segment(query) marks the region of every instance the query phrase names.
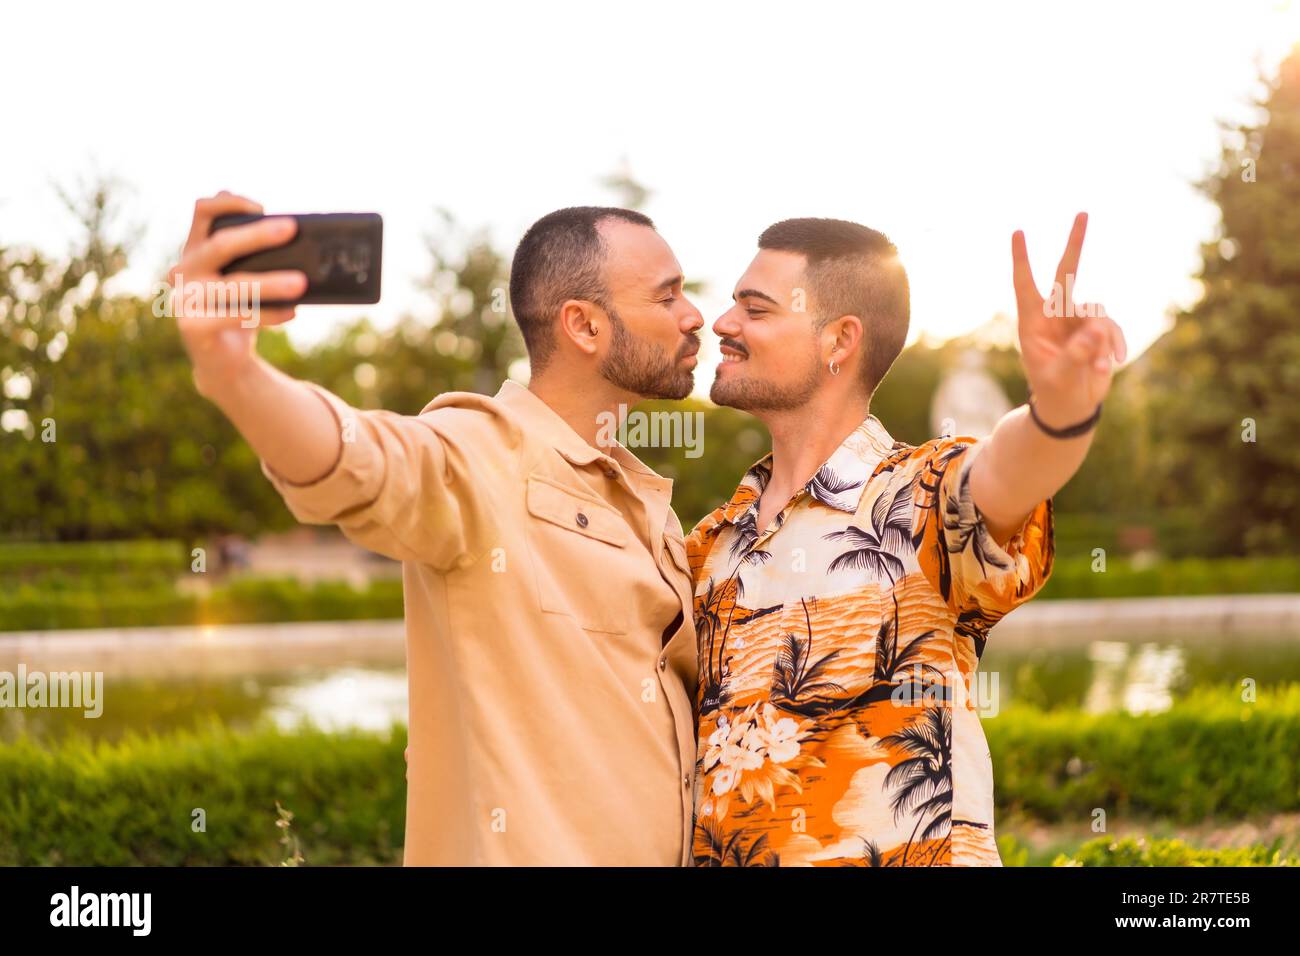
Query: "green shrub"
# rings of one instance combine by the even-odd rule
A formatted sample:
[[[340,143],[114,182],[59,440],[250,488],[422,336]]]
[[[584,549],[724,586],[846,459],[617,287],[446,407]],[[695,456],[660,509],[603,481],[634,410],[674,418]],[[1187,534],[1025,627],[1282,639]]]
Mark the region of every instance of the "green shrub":
[[[1139,512],[1118,511],[1109,513],[1073,511],[1059,505],[1055,514],[1055,535],[1058,555],[1067,558],[1090,555],[1094,548],[1103,548],[1110,557],[1125,555],[1141,547],[1151,548],[1170,558],[1215,554],[1216,542],[1207,535],[1203,514],[1195,508],[1168,508]]]
[[[1087,820],[1096,807],[1113,816],[1157,816],[1188,824],[1212,816],[1239,818],[1254,814],[1300,811],[1300,684],[1260,692],[1258,703],[1243,703],[1235,689],[1196,689],[1166,712],[1135,716],[1124,713],[1089,714],[1071,710],[1044,711],[1016,705],[982,721],[991,752],[999,812],[1015,811],[1044,821]]]
[[[277,823],[277,803],[293,814],[292,832],[308,865],[377,863],[399,864],[405,817],[405,728],[395,727],[390,736],[357,733],[331,734],[309,729],[286,734],[269,728],[242,736],[212,725],[199,732],[128,738],[111,744],[66,739],[50,750],[24,739],[0,748],[0,865],[276,865],[287,858]],[[206,811],[206,831],[193,831],[194,810]]]
[[[401,618],[403,614],[402,582],[398,579],[375,579],[359,590],[346,582],[328,581],[305,585],[291,578],[242,578],[215,590],[198,604],[202,623],[236,623]]]
[[[27,584],[8,590],[0,590],[0,631],[178,625],[211,625],[241,623],[402,618],[404,612],[401,580],[377,578],[362,589],[355,589],[345,582],[320,582],[306,585],[290,578],[245,578],[213,588],[207,595],[185,593],[168,584],[144,588],[102,587],[95,590],[70,591]]]
[[[275,864],[284,860],[275,804],[294,814],[293,829],[307,864],[398,863],[404,832],[404,728],[395,727],[391,735],[262,729],[242,735],[212,724],[201,729],[94,744],[71,738],[45,747],[26,738],[0,748],[0,864],[171,865]],[[1199,692],[1164,714],[1145,716],[1044,712],[1017,706],[983,721],[993,756],[996,814],[1045,821],[1090,820],[1093,808],[1103,808],[1112,819],[1191,823],[1297,811],[1300,801],[1295,741],[1300,740],[1300,684],[1243,705],[1230,693]],[[1281,859],[1277,846],[1215,851],[1194,850],[1174,840],[1138,841],[1101,838],[1060,859],[1082,865],[1276,865]],[[1005,865],[1025,865],[1029,851],[1004,833],[998,841]],[[207,832],[191,832],[193,809],[206,810]]]
[[[1196,848],[1176,839],[1149,840],[1129,837],[1117,840],[1101,837],[1084,843],[1073,855],[1059,854],[1053,862],[1053,866],[1121,867],[1247,867],[1300,865],[1300,858],[1283,855],[1279,847],[1258,845],[1217,849]]]
[[[181,593],[169,584],[133,589],[107,587],[96,590],[69,591],[23,584],[14,589],[0,591],[0,630],[29,630],[145,626],[160,624],[189,624],[198,622],[198,599],[194,596]]]
[[[175,577],[189,570],[190,558],[181,542],[172,540],[145,540],[133,541],[0,543],[0,580],[39,578],[58,572],[80,578],[96,578],[126,574]]]
[[[995,839],[998,847],[999,855],[1004,867],[1023,867],[1028,865],[1029,853],[1029,848],[1018,841],[1014,836],[1007,834],[998,834]]]
[[[1051,576],[1037,597],[1043,599],[1120,598],[1147,596],[1176,596],[1259,593],[1300,593],[1300,559],[1293,557],[1263,558],[1189,558],[1159,561],[1149,566],[1135,566],[1131,560],[1111,557],[1107,559],[1106,572],[1093,572],[1091,557],[1064,558],[1058,554]]]

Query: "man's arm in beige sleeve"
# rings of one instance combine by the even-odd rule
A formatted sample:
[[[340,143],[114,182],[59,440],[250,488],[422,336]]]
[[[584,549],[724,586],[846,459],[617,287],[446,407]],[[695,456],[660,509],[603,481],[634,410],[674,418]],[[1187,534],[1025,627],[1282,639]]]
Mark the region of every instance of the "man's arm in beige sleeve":
[[[179,262],[168,273],[178,330],[193,366],[195,387],[227,416],[260,457],[262,469],[300,522],[335,525],[361,546],[399,560],[416,560],[447,570],[480,552],[494,526],[492,492],[474,478],[483,443],[466,438],[442,416],[407,416],[381,410],[356,410],[324,388],[283,374],[256,354],[258,328],[290,322],[296,312],[292,306],[265,306],[248,318],[219,299],[192,294],[227,281],[256,282],[265,302],[294,301],[307,289],[306,275],[293,271],[224,275],[223,268],[243,255],[284,244],[294,236],[297,221],[291,217],[271,217],[213,232],[215,217],[231,213],[262,213],[260,204],[225,192],[197,201],[191,228]]]
[[[417,561],[446,572],[475,557],[495,533],[489,493],[474,478],[474,463],[465,440],[446,420],[355,408],[316,383],[296,380],[268,367],[269,381],[240,388],[237,395],[211,396],[246,436],[261,459],[262,470],[298,521],[310,524],[334,524],[353,542],[392,559]],[[260,411],[264,400],[275,406],[275,414]]]
[[[341,457],[343,437],[335,415],[311,385],[284,374],[259,357],[254,359],[240,376],[205,382],[201,370],[196,370],[195,383],[200,392],[217,405],[249,443],[262,461],[289,483],[303,485],[319,480],[330,472]]]

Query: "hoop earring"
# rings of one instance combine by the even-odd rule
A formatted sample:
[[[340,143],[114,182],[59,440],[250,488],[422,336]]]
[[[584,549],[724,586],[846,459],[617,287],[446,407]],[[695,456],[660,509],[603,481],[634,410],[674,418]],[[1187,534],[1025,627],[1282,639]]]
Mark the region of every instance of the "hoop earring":
[[[834,376],[839,374],[840,370],[840,366],[833,360],[831,360],[828,366],[830,373]]]

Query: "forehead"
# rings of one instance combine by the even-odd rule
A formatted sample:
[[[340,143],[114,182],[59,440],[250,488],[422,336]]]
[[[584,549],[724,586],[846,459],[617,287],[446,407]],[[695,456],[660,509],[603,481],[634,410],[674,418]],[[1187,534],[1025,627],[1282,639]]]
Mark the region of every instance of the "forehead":
[[[742,291],[758,291],[787,307],[791,305],[795,288],[804,286],[806,259],[801,253],[765,249],[758,252],[734,287],[733,295],[738,297]]]
[[[605,273],[607,283],[611,290],[654,287],[681,273],[681,267],[670,246],[653,228],[620,220],[605,220],[597,226],[606,245]]]

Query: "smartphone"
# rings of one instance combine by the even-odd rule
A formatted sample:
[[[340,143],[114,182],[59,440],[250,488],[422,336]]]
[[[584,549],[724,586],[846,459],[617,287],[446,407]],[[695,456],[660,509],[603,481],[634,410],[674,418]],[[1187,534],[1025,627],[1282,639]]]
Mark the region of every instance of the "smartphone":
[[[373,213],[293,214],[299,226],[294,238],[286,244],[238,258],[223,268],[222,274],[295,270],[306,273],[308,284],[303,296],[291,301],[264,302],[263,305],[330,304],[374,304],[380,301],[383,227],[382,216]],[[260,214],[230,214],[215,218],[209,235],[221,229],[253,222],[266,217]]]

